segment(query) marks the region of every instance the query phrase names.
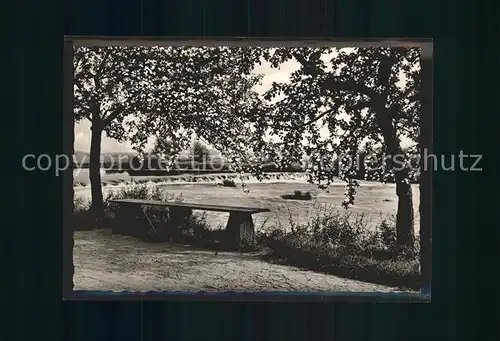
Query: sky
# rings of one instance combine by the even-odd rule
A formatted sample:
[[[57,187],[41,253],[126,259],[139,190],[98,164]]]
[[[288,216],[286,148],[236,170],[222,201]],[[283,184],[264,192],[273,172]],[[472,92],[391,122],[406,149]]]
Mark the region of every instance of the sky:
[[[282,64],[279,69],[272,68],[268,62],[263,62],[262,64],[255,67],[255,72],[258,73],[265,75],[264,76],[260,84],[253,89],[260,94],[262,94],[270,88],[273,82],[287,82],[290,74],[299,68],[300,64],[296,60],[291,60]],[[91,131],[90,128],[91,125],[89,121],[85,120],[75,124],[75,134],[74,149],[77,151],[90,152]],[[108,137],[103,133],[101,149],[101,153],[124,153],[135,152],[129,143],[120,143],[115,140]],[[154,140],[155,139],[151,138],[147,146],[147,149],[153,148]],[[327,136],[328,131],[325,127],[319,133],[323,136]],[[410,140],[404,139],[401,145],[406,146],[412,143]],[[331,58],[332,56],[325,55],[323,58]]]

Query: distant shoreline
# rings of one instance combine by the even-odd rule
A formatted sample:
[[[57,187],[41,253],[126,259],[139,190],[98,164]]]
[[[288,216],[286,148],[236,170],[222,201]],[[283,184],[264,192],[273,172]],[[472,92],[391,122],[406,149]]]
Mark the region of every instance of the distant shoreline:
[[[161,176],[130,176],[127,174],[122,174],[118,175],[114,178],[106,178],[105,174],[101,181],[102,186],[106,188],[115,187],[120,187],[143,184],[166,185],[198,184],[203,185],[215,185],[221,183],[226,179],[233,179],[238,186],[241,181],[238,173],[212,173],[210,174],[188,174]],[[248,173],[242,175],[243,179],[246,184],[273,183],[307,183],[307,175],[303,172],[289,172],[287,173],[266,173],[267,177],[260,181],[254,176]],[[359,180],[360,185],[365,187],[378,186],[383,186],[384,184],[374,181]],[[87,179],[85,182],[74,181],[74,189],[85,189],[91,187]],[[331,186],[345,186],[345,182],[338,178]],[[394,184],[387,183],[386,186],[394,186]]]
[[[104,186],[128,185],[149,183],[162,184],[215,184],[221,182],[226,179],[233,179],[236,183],[240,182],[240,175],[236,173],[216,173],[214,172],[201,174],[189,173],[174,175],[168,175],[156,176],[152,175],[138,176],[130,176],[125,171],[125,174],[121,173],[114,178],[110,178],[106,179],[106,175],[102,176],[101,184]],[[306,182],[306,178],[305,173],[275,173],[269,174],[261,181],[257,180],[255,177],[248,173],[242,175],[245,182],[252,183],[287,182]],[[87,187],[91,185],[87,182],[82,182],[74,181],[74,187]]]

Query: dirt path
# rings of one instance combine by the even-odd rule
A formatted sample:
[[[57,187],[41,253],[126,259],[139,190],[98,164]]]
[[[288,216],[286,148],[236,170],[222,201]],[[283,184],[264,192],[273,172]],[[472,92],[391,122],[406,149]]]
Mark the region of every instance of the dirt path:
[[[286,266],[267,263],[259,259],[259,255],[195,250],[191,247],[174,245],[166,243],[151,244],[129,237],[112,235],[109,230],[75,232],[74,263],[75,267],[74,290],[148,291],[152,290],[217,291],[367,291],[389,292],[391,288],[374,284],[361,282]]]

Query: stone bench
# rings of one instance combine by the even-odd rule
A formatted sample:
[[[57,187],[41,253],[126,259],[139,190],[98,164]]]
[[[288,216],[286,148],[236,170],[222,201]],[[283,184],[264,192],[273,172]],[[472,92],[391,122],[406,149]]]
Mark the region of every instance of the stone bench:
[[[152,222],[145,209],[147,206],[166,207],[169,209],[169,213],[170,219],[169,223],[177,228],[183,225],[189,218],[192,214],[192,210],[197,210],[223,212],[228,212],[230,215],[226,227],[226,232],[229,239],[237,245],[241,245],[244,241],[253,240],[255,235],[255,230],[252,217],[252,214],[264,212],[270,212],[270,209],[264,208],[241,206],[234,206],[207,204],[176,202],[157,201],[134,199],[123,199],[119,200],[110,200],[111,203],[116,204],[120,207],[118,215],[119,220],[119,224],[114,228],[113,233],[119,233],[136,236],[140,236],[143,231],[139,231],[132,226],[138,223],[148,227],[155,234],[160,235]],[[128,224],[128,229],[124,226]],[[128,231],[127,234],[122,232]]]

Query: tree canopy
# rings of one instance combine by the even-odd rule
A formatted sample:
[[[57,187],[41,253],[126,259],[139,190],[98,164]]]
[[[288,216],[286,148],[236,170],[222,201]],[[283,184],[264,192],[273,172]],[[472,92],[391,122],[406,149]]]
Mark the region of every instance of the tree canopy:
[[[217,48],[209,47],[203,48],[195,47],[173,48],[163,48],[156,60],[151,83],[145,88],[141,96],[145,98],[143,110],[137,114],[136,124],[132,124],[132,141],[140,152],[150,136],[155,135],[173,140],[177,152],[188,149],[194,135],[201,137],[226,156],[231,157],[239,154],[246,149],[250,128],[247,117],[254,111],[259,109],[262,101],[252,89],[262,76],[251,74],[251,63],[242,61],[252,58],[252,49]]]
[[[128,138],[122,120],[129,115],[135,114],[141,107],[139,95],[142,89],[142,81],[148,78],[147,66],[151,63],[149,56],[149,49],[144,47],[122,47],[118,46],[102,47],[88,47],[80,46],[74,48],[74,113],[76,122],[86,118],[96,126],[102,127],[108,136],[122,142]]]
[[[332,153],[343,156],[350,156],[353,160],[360,148],[366,145],[369,150],[378,143],[383,147],[379,150],[393,156],[402,152],[400,143],[403,136],[417,141],[419,134],[419,111],[420,107],[419,92],[420,77],[419,68],[419,50],[412,48],[358,48],[339,50],[331,48],[280,48],[273,51],[263,51],[262,55],[275,68],[292,59],[299,61],[300,67],[290,75],[290,81],[286,83],[274,83],[264,96],[267,101],[274,100],[266,114],[255,118],[255,122],[259,127],[260,137],[270,133],[278,137],[280,142],[273,145],[273,149],[279,148],[280,163],[288,163],[301,160],[304,151],[309,161],[308,170],[311,182],[325,189],[332,183],[337,175],[330,161]],[[339,175],[349,184],[346,205],[352,204],[357,183],[352,177],[353,167],[345,164],[346,171]],[[390,164],[378,173],[380,182],[384,180],[383,174],[392,171]],[[418,145],[414,144],[408,151],[418,153]],[[328,129],[320,133],[322,126]]]

